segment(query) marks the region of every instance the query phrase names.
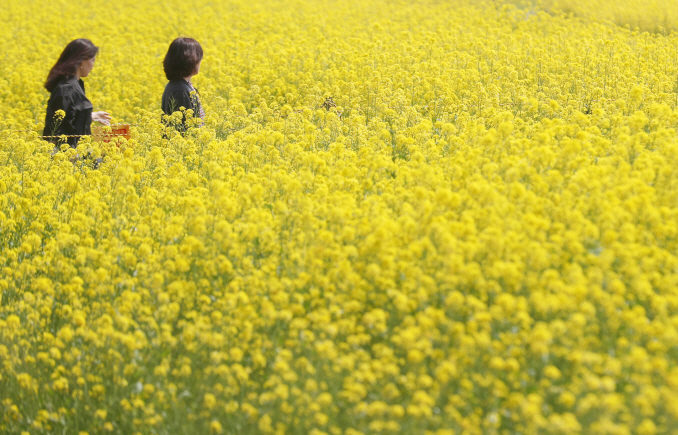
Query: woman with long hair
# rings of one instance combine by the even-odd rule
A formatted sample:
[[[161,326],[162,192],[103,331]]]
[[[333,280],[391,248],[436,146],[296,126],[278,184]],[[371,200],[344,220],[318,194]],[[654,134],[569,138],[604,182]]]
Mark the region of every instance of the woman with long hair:
[[[180,37],[174,40],[170,45],[163,62],[164,72],[169,82],[166,86],[163,94],[161,103],[163,112],[168,116],[182,108],[193,110],[193,117],[200,118],[202,124],[205,114],[197,90],[192,83],[191,78],[198,74],[203,56],[202,46],[193,38]],[[186,116],[184,115],[180,124],[174,126],[180,131],[186,131]]]
[[[43,135],[49,137],[49,141],[59,145],[59,136],[66,135],[68,144],[72,147],[76,146],[80,136],[91,135],[91,124],[93,120],[106,125],[110,124],[110,115],[104,111],[94,112],[92,104],[85,95],[85,88],[82,78],[87,77],[93,68],[96,57],[99,50],[89,39],[77,39],[70,42],[64,49],[55,65],[51,69],[44,86],[51,94],[48,104]]]

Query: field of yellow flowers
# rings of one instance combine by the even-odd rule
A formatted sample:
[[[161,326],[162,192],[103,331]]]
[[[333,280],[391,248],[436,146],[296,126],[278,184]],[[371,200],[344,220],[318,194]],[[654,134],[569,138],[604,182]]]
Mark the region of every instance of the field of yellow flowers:
[[[5,1],[0,9],[0,356],[0,434],[303,434],[324,435],[411,434],[678,434],[678,33],[646,33],[613,21],[604,8],[592,13],[548,13],[534,5],[476,1],[297,0],[91,1],[85,5],[63,0]],[[48,95],[41,84],[66,43],[79,36],[89,38],[102,49],[86,85],[94,106],[133,126],[133,139],[112,144],[82,140],[79,149],[51,155],[51,145],[39,139]],[[194,36],[206,50],[201,72],[195,79],[207,113],[206,126],[168,138],[160,122],[164,51],[176,36]],[[98,170],[86,159],[71,163],[75,154],[105,156]]]
[[[545,11],[567,13],[599,21],[608,21],[627,28],[665,34],[671,31],[678,31],[678,3],[674,0],[625,0],[618,2],[613,2],[609,0],[590,0],[586,1],[574,0],[539,0],[541,6]],[[521,0],[508,0],[514,3],[520,4]],[[528,0],[534,4],[535,0]]]

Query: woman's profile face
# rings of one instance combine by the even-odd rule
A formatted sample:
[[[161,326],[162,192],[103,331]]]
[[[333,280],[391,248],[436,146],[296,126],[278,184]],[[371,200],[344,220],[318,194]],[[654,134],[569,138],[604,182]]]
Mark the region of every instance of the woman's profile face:
[[[79,76],[82,78],[83,77],[87,77],[93,68],[96,57],[92,57],[94,58],[87,59],[82,62],[80,66],[79,72]]]
[[[195,69],[193,75],[197,75],[199,73],[201,64],[201,61],[199,61],[195,67]]]

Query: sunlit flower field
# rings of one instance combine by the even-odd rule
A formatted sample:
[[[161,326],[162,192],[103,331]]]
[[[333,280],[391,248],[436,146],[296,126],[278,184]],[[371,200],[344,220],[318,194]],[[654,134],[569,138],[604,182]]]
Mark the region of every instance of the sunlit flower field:
[[[665,35],[671,31],[678,31],[678,8],[675,0],[625,0],[614,2],[607,0],[540,0],[540,5],[546,10],[552,12],[562,12],[599,21],[609,21],[618,25],[642,31],[657,32]],[[522,0],[507,0],[513,3],[520,4]]]
[[[612,21],[610,8],[548,13],[537,6],[486,1],[322,0],[108,1],[4,0],[0,13],[0,315],[0,434],[307,434],[318,435],[419,434],[678,434],[678,33],[650,32]],[[52,146],[40,139],[48,96],[42,84],[65,44],[81,36],[102,47],[85,89],[96,110],[110,111],[116,123],[132,123],[132,139],[105,143],[82,139],[78,148],[51,156]],[[183,136],[163,130],[159,101],[165,84],[161,59],[176,36],[196,37],[206,54],[196,79],[207,115],[205,125]],[[104,157],[100,168],[74,155]]]

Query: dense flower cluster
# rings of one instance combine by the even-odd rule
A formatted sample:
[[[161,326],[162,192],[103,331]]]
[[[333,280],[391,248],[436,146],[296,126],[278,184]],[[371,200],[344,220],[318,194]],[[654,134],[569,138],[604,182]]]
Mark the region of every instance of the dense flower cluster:
[[[638,29],[642,31],[666,33],[673,31],[678,31],[678,6],[674,0],[626,0],[619,2],[613,2],[606,0],[590,0],[586,1],[568,0],[542,0],[540,4],[546,10],[553,12],[561,12],[570,13],[576,16],[597,21],[609,21],[633,29]],[[526,6],[520,3],[526,3],[528,8],[534,2],[530,1],[524,2],[520,0],[510,0],[513,2],[524,7]]]
[[[664,434],[678,428],[678,102],[676,50],[678,36],[647,33],[493,2],[318,0],[89,2],[90,9],[65,0],[8,1],[0,11],[3,60],[0,74],[0,433],[27,434],[382,434]],[[51,156],[51,145],[20,129],[40,131],[47,95],[40,84],[66,41],[87,36],[103,49],[85,86],[94,106],[134,125],[132,139],[111,144],[82,140],[78,148]],[[160,60],[170,41],[181,34],[196,37],[207,52],[197,82],[207,111],[206,125],[183,136],[163,129],[158,108],[164,82]],[[76,156],[104,157],[100,167]]]

